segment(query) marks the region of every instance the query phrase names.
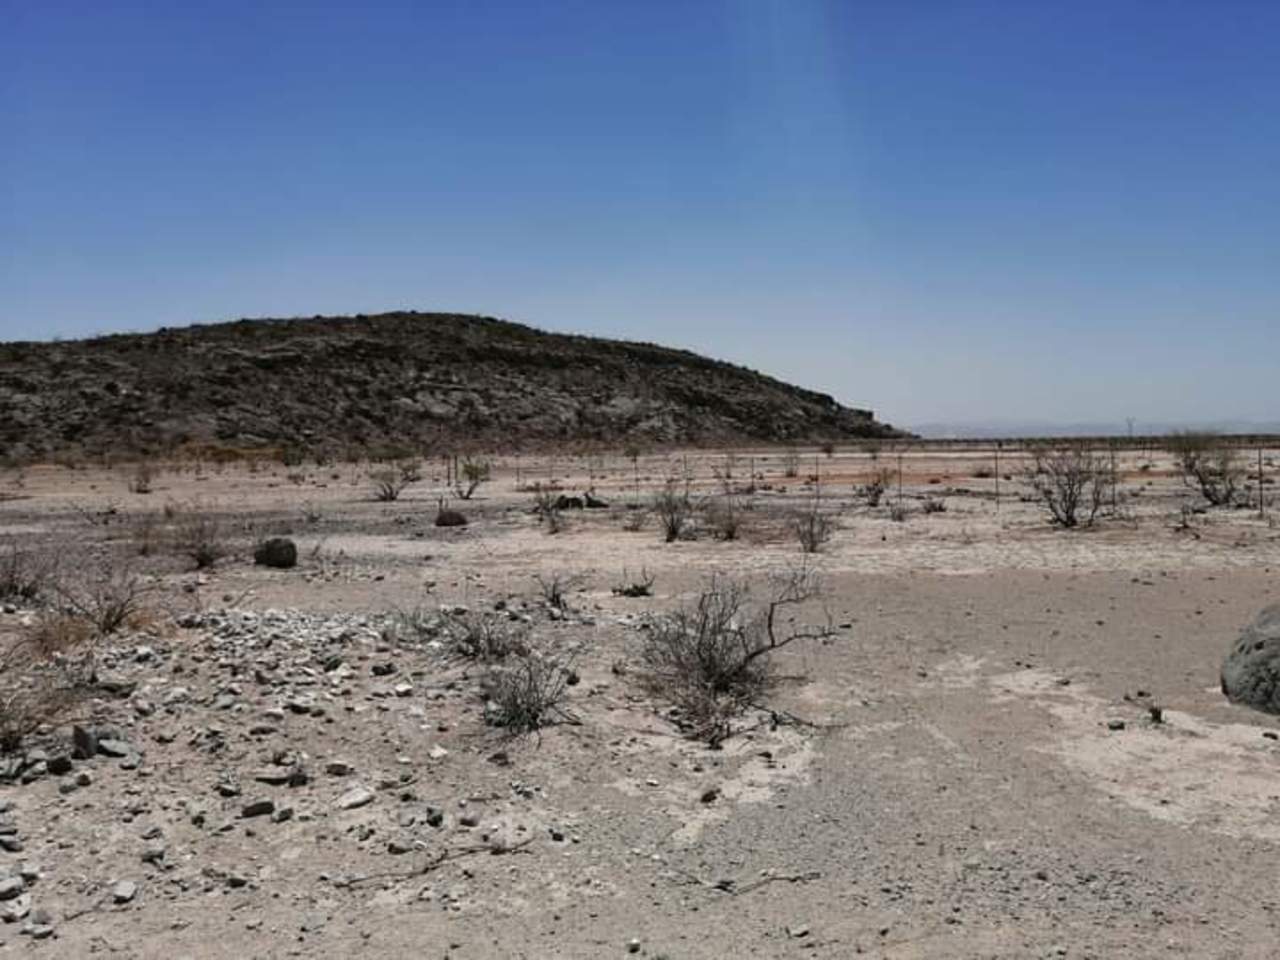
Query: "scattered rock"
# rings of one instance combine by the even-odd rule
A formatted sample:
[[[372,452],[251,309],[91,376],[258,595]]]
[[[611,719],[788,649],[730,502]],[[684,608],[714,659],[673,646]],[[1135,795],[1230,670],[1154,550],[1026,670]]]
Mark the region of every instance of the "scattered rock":
[[[6,923],[13,923],[25,919],[30,912],[32,899],[30,893],[24,893],[14,898],[4,902],[0,909],[0,920]]]
[[[335,806],[342,810],[349,810],[361,808],[373,802],[376,797],[373,791],[362,785],[353,788],[342,795],[335,802]]]
[[[97,752],[105,756],[116,758],[127,758],[136,753],[135,748],[126,740],[111,738],[104,738],[97,741]]]
[[[137,885],[134,881],[128,880],[121,880],[115,884],[112,890],[112,895],[114,903],[119,904],[125,904],[130,902],[136,897],[137,891]]]
[[[242,818],[250,818],[272,814],[276,810],[274,801],[269,799],[259,799],[248,803],[243,806],[240,814]]]
[[[98,739],[96,733],[92,728],[76,725],[72,730],[73,749],[72,754],[73,759],[84,760],[92,759],[98,753]]]

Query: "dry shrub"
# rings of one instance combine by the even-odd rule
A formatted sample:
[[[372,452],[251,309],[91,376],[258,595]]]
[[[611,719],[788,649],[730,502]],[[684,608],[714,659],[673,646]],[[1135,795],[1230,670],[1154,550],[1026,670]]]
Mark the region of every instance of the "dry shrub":
[[[741,533],[742,523],[742,508],[733,494],[726,492],[723,496],[707,504],[705,511],[706,520],[716,538],[725,541],[736,541]]]
[[[564,529],[565,522],[559,505],[560,495],[552,489],[535,482],[532,489],[534,501],[534,512],[545,525],[549,534],[557,534]]]
[[[221,522],[218,518],[196,508],[175,515],[172,533],[175,550],[191,559],[198,570],[211,567],[227,553],[227,546]]]
[[[783,472],[785,477],[790,478],[798,477],[800,462],[800,455],[798,451],[794,449],[788,449],[783,456]]]
[[[135,550],[139,556],[150,556],[158,552],[162,544],[162,535],[163,529],[160,515],[152,511],[137,514],[132,523],[132,538]]]
[[[881,468],[873,473],[866,484],[857,491],[864,499],[868,506],[873,508],[879,506],[885,492],[892,481],[893,477],[892,471],[886,468]]]
[[[1169,450],[1173,455],[1186,483],[1199,491],[1212,506],[1228,506],[1237,499],[1245,472],[1239,452],[1226,438],[1211,432],[1182,431],[1172,434],[1169,439]]]
[[[939,498],[927,497],[922,500],[922,507],[923,511],[926,515],[946,512],[947,508],[945,501]]]
[[[666,542],[670,543],[683,538],[690,529],[690,523],[693,513],[693,507],[687,495],[678,493],[669,483],[666,488],[654,497],[653,512],[658,518]]]
[[[444,625],[451,652],[466,659],[487,663],[502,661],[512,655],[524,656],[529,654],[526,631],[505,618],[481,612],[448,615]]]
[[[24,632],[24,639],[34,653],[44,659],[67,655],[84,648],[97,634],[94,623],[84,615],[51,610],[41,612]]]
[[[1037,445],[1030,448],[1031,462],[1024,472],[1026,481],[1049,512],[1053,523],[1064,528],[1073,528],[1082,524],[1091,525],[1109,497],[1116,480],[1109,458],[1099,455],[1084,442],[1067,441],[1050,445]]]
[[[466,457],[460,465],[459,471],[461,476],[455,490],[462,500],[470,500],[479,486],[491,479],[492,465],[489,460],[474,460]]]
[[[637,598],[651,596],[655,578],[646,568],[642,568],[638,578],[632,578],[624,567],[620,582],[612,588],[612,594],[620,597]]]
[[[370,478],[374,484],[374,500],[380,502],[390,502],[398,500],[402,492],[412,483],[398,469],[386,468],[372,472]]]
[[[42,615],[18,636],[0,639],[0,753],[17,751],[26,739],[42,727],[60,722],[88,692],[94,672],[97,635],[91,623],[81,617],[54,612]]]
[[[537,574],[534,578],[538,585],[543,599],[547,605],[560,610],[568,610],[567,594],[581,585],[585,579],[582,574],[568,573],[561,571],[554,571],[547,574]]]
[[[630,532],[636,532],[644,528],[647,523],[649,516],[648,511],[637,507],[631,507],[625,512],[622,525],[624,529]]]
[[[755,705],[775,679],[771,654],[797,640],[831,636],[831,627],[789,629],[784,633],[779,621],[788,609],[819,596],[820,588],[808,569],[803,566],[775,583],[769,599],[759,608],[751,608],[748,589],[743,583],[715,575],[692,608],[683,608],[655,621],[642,649],[642,681],[649,691],[676,707],[676,721],[689,736],[717,745],[732,733],[732,720]]]
[[[53,554],[19,549],[16,544],[11,544],[0,556],[0,601],[29,603],[37,601],[48,591],[56,576],[56,561]]]
[[[792,516],[790,522],[791,531],[805,554],[818,553],[830,539],[834,528],[834,523],[828,515],[819,510],[815,502],[811,507]]]
[[[106,568],[84,582],[73,584],[64,581],[58,585],[57,592],[66,611],[90,624],[97,635],[103,636],[112,634],[126,627],[139,626],[149,618],[143,601],[153,588],[140,577],[127,569]]]
[[[576,679],[576,675],[565,662],[535,653],[528,653],[515,658],[503,666],[494,668],[484,677],[482,688],[486,700],[485,721],[490,725],[504,728],[512,733],[528,733],[558,722],[576,723],[578,719],[564,708],[568,688]]]
[[[128,489],[135,494],[146,495],[152,492],[156,471],[150,463],[144,461],[136,465],[128,481]]]

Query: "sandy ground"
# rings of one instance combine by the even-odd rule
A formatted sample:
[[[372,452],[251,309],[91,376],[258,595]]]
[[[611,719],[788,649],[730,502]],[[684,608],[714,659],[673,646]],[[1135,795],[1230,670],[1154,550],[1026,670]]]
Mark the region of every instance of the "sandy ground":
[[[1276,957],[1280,928],[1280,720],[1227,704],[1217,688],[1219,662],[1245,622],[1280,597],[1280,528],[1254,508],[1182,514],[1198,504],[1161,452],[1122,451],[1118,512],[1081,531],[1054,530],[1018,480],[1017,458],[1005,452],[997,503],[992,451],[917,450],[903,455],[900,501],[894,452],[803,453],[798,477],[784,477],[784,451],[604,458],[500,459],[495,478],[464,503],[468,527],[443,531],[430,523],[446,489],[440,460],[394,504],[371,501],[368,465],[234,466],[161,472],[146,496],[128,491],[132,467],[38,468],[0,478],[0,539],[55,550],[75,575],[106,555],[155,580],[149,630],[115,640],[109,666],[138,685],[129,699],[96,698],[81,719],[116,724],[143,755],[136,766],[103,757],[77,765],[93,782],[73,791],[56,775],[0,788],[25,849],[0,855],[0,871],[39,868],[26,893],[53,931],[36,941],[16,921],[0,926],[0,952],[63,957],[614,957],[669,957]],[[690,602],[713,572],[745,578],[761,596],[770,576],[804,561],[785,519],[816,496],[836,525],[827,547],[809,559],[825,588],[801,619],[835,626],[830,640],[792,645],[776,658],[783,681],[769,701],[792,725],[753,715],[719,751],[685,738],[623,668],[642,641],[639,618]],[[293,615],[336,617],[498,602],[528,612],[538,642],[572,654],[581,677],[568,702],[578,720],[513,740],[484,724],[474,667],[366,638],[291,633]],[[664,543],[654,520],[629,531],[630,500],[644,504],[667,477],[706,500],[722,496],[726,471],[745,520],[739,540]],[[169,550],[136,557],[141,517],[169,504],[222,517],[233,554],[199,573]],[[531,511],[531,482],[598,491],[609,509],[566,512],[566,528],[553,536]],[[209,625],[226,609],[284,612],[286,629],[227,639]],[[253,567],[249,545],[270,532],[293,536],[303,558],[295,570]],[[576,575],[568,616],[548,617],[535,576]],[[311,773],[297,788],[256,782],[254,772],[287,754]],[[882,505],[871,509],[852,488],[883,466],[895,474]],[[626,599],[610,589],[646,570],[654,579],[654,597]],[[290,819],[239,816],[245,803],[262,795],[294,813]],[[337,648],[352,670],[339,682],[316,665]],[[16,635],[32,611],[20,605],[0,617],[0,634]],[[298,695],[325,704],[322,713],[270,712]],[[334,802],[359,783],[377,799],[347,811]],[[111,894],[120,879],[138,885],[126,903]],[[1264,451],[1264,477],[1280,476],[1275,451]],[[443,825],[423,825],[428,807],[444,810]],[[924,497],[944,501],[945,512],[923,513]],[[142,859],[161,837],[164,857]],[[326,773],[337,758],[354,772]]]

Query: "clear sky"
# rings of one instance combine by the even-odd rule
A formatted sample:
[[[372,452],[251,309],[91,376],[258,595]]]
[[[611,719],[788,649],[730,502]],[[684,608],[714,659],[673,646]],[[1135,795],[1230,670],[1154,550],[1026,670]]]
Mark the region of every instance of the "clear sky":
[[[1280,4],[1277,0],[981,2],[958,0],[713,0],[293,3],[222,1],[211,3],[0,0],[0,339],[38,339],[234,318],[415,308],[483,312],[554,329],[664,342],[731,359],[874,408],[890,421],[1280,418]]]

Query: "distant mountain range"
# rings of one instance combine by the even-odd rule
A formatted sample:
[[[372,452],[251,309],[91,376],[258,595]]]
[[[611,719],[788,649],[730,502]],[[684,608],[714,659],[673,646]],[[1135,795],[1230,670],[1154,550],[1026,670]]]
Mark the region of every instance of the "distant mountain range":
[[[1078,436],[1098,437],[1153,436],[1166,434],[1179,430],[1193,429],[1232,434],[1280,434],[1280,420],[1264,421],[1230,420],[1187,422],[1134,420],[1132,428],[1128,422],[1089,421],[1083,422],[1022,421],[941,421],[920,423],[907,427],[912,432],[929,439],[971,438],[978,439]]]

